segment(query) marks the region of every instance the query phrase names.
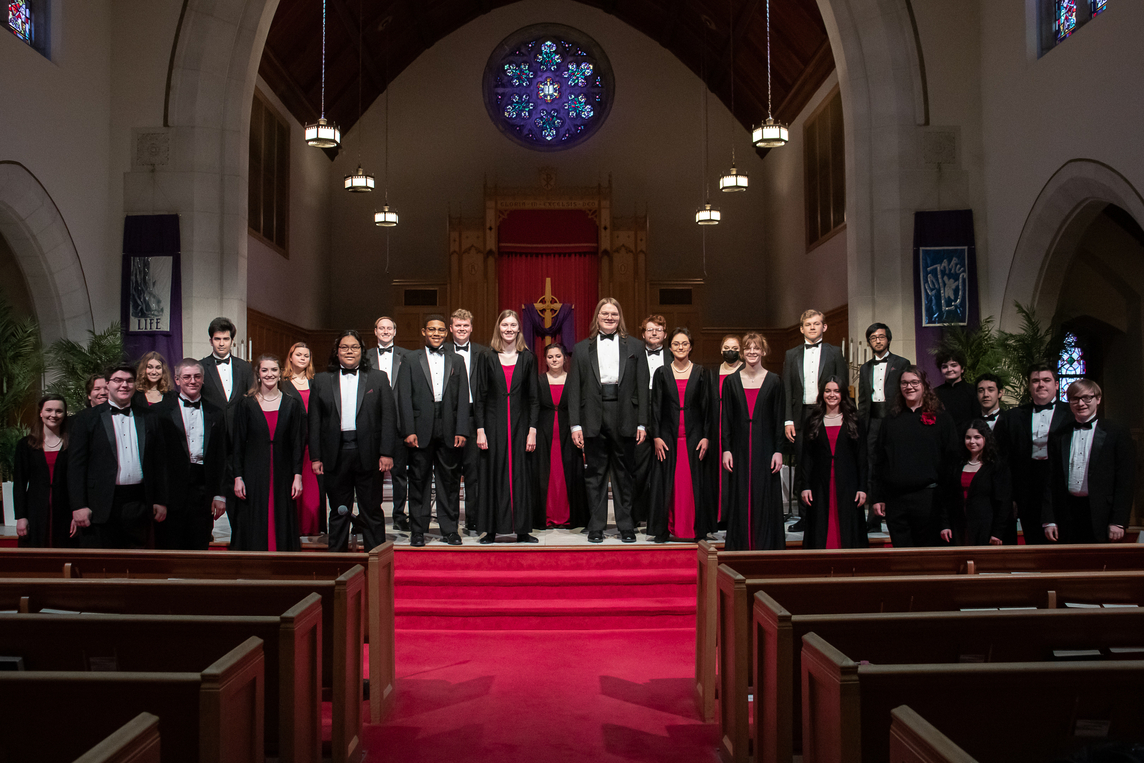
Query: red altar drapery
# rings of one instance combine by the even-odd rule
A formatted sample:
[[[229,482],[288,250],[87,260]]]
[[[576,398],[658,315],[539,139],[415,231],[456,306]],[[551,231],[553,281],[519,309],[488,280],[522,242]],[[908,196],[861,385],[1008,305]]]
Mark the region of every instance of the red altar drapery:
[[[563,304],[573,305],[576,311],[575,320],[577,341],[585,337],[598,296],[598,243],[596,223],[583,210],[514,210],[501,222],[498,232],[498,284],[499,310],[513,309],[519,312],[523,304],[534,303],[545,293],[546,278],[551,278],[553,295]]]

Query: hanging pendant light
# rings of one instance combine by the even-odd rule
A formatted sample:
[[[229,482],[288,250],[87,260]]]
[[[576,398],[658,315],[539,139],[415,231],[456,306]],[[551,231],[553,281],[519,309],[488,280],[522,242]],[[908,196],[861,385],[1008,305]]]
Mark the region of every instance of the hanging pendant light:
[[[341,140],[341,133],[335,122],[326,120],[324,109],[325,81],[326,49],[326,0],[322,1],[322,58],[321,81],[321,116],[317,123],[307,124],[305,128],[305,139],[309,146],[326,149],[339,147]]]
[[[721,213],[719,209],[714,207],[708,202],[697,210],[695,219],[697,224],[702,225],[719,225],[721,218]]]
[[[362,0],[359,0],[359,38],[358,42],[359,54],[359,113],[357,122],[360,137],[358,150],[359,156],[357,171],[344,177],[344,186],[347,191],[358,193],[370,192],[374,190],[375,184],[375,179],[373,175],[363,171],[361,159],[361,146],[364,139],[363,128],[361,124],[363,116],[362,99],[362,80],[363,38],[362,34],[363,24]]]
[[[747,173],[737,171],[735,164],[735,103],[734,92],[735,76],[733,0],[729,0],[730,71],[730,86],[731,136],[732,161],[730,170],[719,178],[719,189],[724,192],[739,192],[747,190],[749,181]]]
[[[344,186],[347,191],[354,192],[371,192],[375,187],[375,180],[374,175],[364,172],[360,163],[355,173],[345,176],[344,182]]]
[[[386,202],[380,211],[375,211],[374,218],[375,225],[382,227],[394,227],[398,225],[399,219],[398,213],[395,209],[391,209]]]
[[[704,125],[704,140],[703,169],[702,174],[705,203],[697,209],[695,217],[696,223],[701,226],[718,225],[721,219],[721,214],[719,209],[711,205],[709,196],[708,169],[709,131],[708,104],[707,100],[708,90],[705,67],[706,45],[706,27],[705,25],[703,39],[703,56],[701,65],[702,89],[701,107]]]
[[[385,195],[382,209],[374,214],[374,224],[381,227],[394,227],[398,225],[399,219],[397,211],[389,207],[388,202],[388,146],[389,130],[388,117],[389,113],[388,70],[388,30],[386,36],[385,79],[385,138],[384,146],[385,162],[384,167]]]
[[[755,146],[765,148],[781,147],[789,141],[789,129],[784,123],[773,119],[772,108],[771,61],[770,26],[770,0],[767,0],[766,5],[768,97],[768,119],[762,124],[753,130],[752,139]]]

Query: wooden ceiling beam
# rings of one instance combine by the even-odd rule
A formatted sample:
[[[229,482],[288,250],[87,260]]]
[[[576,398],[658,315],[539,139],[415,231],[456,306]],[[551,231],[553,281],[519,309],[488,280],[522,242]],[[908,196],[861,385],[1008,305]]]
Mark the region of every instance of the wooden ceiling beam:
[[[747,5],[735,20],[734,25],[733,38],[734,46],[729,45],[721,56],[713,73],[713,77],[709,79],[712,90],[720,89],[727,82],[729,73],[734,63],[731,59],[731,51],[733,47],[740,47],[751,20],[758,10],[761,0],[748,0]]]
[[[789,124],[794,121],[806,106],[822,84],[835,68],[835,64],[829,40],[824,40],[810,61],[777,106],[774,113],[775,118]]]
[[[364,35],[360,34],[358,20],[348,6],[346,0],[331,0],[334,10],[351,40],[354,48],[360,55],[362,67],[369,76],[378,91],[384,90],[385,86],[384,78],[375,60],[364,42]]]
[[[268,46],[264,48],[260,66],[260,73],[293,116],[304,125],[309,122],[316,121],[319,116],[318,110],[305,91],[276,55],[273,49]]]
[[[428,50],[437,41],[430,31],[425,14],[426,3],[422,0],[406,0],[406,10],[412,16],[418,37],[424,50]]]

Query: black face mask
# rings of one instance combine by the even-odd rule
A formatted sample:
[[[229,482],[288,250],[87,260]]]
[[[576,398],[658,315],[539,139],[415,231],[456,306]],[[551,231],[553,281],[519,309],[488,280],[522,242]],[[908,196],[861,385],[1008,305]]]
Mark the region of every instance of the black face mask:
[[[732,364],[736,362],[741,358],[738,350],[724,350],[722,353],[722,357],[727,364]]]

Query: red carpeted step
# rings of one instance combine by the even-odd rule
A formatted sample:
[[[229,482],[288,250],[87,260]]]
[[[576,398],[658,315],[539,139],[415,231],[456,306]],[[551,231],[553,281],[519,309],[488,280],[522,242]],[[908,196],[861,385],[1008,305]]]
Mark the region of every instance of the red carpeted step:
[[[395,574],[396,595],[398,599],[438,599],[467,598],[479,592],[481,596],[503,599],[548,598],[608,598],[651,597],[694,598],[696,594],[696,571],[691,569],[545,570],[405,570],[398,568]]]
[[[633,546],[541,547],[533,545],[501,544],[509,547],[505,549],[476,545],[457,548],[432,544],[423,548],[399,547],[396,551],[396,568],[401,571],[418,569],[439,570],[453,569],[476,570],[486,569],[505,570],[542,570],[671,568],[697,570],[697,548],[690,544],[661,547]]]
[[[520,600],[470,598],[462,599],[397,600],[396,605],[397,629],[478,630],[562,630],[648,628],[685,628],[694,624],[695,602],[693,598],[573,599]]]

